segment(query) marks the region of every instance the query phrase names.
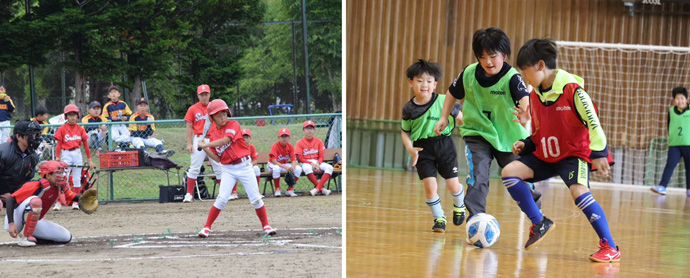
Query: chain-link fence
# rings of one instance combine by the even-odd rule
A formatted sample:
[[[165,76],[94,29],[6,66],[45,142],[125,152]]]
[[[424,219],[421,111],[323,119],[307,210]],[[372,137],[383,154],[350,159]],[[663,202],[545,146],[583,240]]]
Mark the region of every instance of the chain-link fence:
[[[164,120],[145,122],[155,125],[155,131],[153,135],[163,143],[162,149],[175,152],[168,158],[181,166],[179,173],[173,168],[167,173],[157,169],[138,169],[134,167],[125,170],[112,172],[100,168],[101,161],[97,154],[119,149],[124,150],[134,147],[131,140],[125,140],[121,143],[113,142],[113,129],[115,125],[122,125],[122,123],[109,123],[81,124],[89,131],[92,157],[94,164],[99,168],[98,175],[98,180],[95,184],[99,189],[99,199],[111,201],[136,200],[157,200],[159,196],[159,185],[168,185],[168,178],[170,185],[179,185],[184,182],[185,173],[191,162],[190,154],[186,150],[186,124],[183,119],[177,120]],[[323,141],[327,149],[342,149],[342,115],[338,113],[322,114],[230,118],[238,121],[243,129],[247,128],[251,130],[252,136],[250,143],[254,145],[259,153],[269,152],[272,145],[278,141],[278,129],[286,128],[290,129],[292,135],[289,143],[295,145],[304,135],[302,128],[303,122],[309,119],[316,123],[316,131],[315,136]],[[60,125],[43,125],[50,128],[46,141],[39,150],[41,160],[47,160],[54,159],[54,151],[55,145],[51,135]],[[308,179],[302,178],[295,186],[295,192],[300,193],[310,190],[314,187]],[[218,193],[218,185],[209,177],[205,177],[204,182],[208,187],[209,193]],[[101,125],[106,126],[107,132],[102,132],[100,139],[96,133]],[[341,177],[335,177],[336,181],[331,181],[330,189],[335,190],[334,182],[340,183]],[[146,151],[150,153],[157,153],[156,147],[146,147]],[[84,165],[89,165],[85,153],[82,148],[82,154]],[[240,196],[245,193],[243,186],[237,186]],[[211,167],[206,166],[204,174],[212,173]],[[264,185],[264,178],[259,185],[262,192]],[[268,185],[267,195],[273,192]],[[136,136],[137,131],[133,130],[132,135]]]

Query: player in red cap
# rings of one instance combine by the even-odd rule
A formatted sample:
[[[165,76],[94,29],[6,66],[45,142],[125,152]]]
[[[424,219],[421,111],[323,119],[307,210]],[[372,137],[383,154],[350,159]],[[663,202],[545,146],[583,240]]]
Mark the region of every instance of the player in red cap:
[[[76,194],[81,194],[81,176],[82,170],[79,166],[83,165],[81,149],[83,143],[90,169],[96,168],[92,160],[90,150],[88,146],[88,136],[85,131],[84,127],[77,125],[80,114],[77,106],[73,104],[69,104],[64,108],[64,112],[67,122],[57,130],[54,136],[57,142],[55,157],[70,166],[68,173],[71,171],[73,182],[74,190]],[[73,203],[72,208],[77,211],[79,208],[77,204]]]
[[[217,198],[209,213],[206,224],[197,236],[204,238],[209,236],[212,225],[227,202],[236,181],[240,181],[243,185],[261,223],[264,232],[269,235],[273,235],[277,232],[269,224],[267,214],[255,177],[251,161],[251,153],[241,133],[240,125],[237,121],[229,120],[230,111],[224,100],[216,99],[209,103],[208,110],[213,122],[208,133],[211,142],[201,141],[199,145],[209,157],[209,158],[222,164],[222,180]]]
[[[5,229],[11,237],[16,238],[23,229],[23,235],[18,242],[18,246],[34,246],[38,244],[64,244],[71,242],[72,236],[68,230],[58,224],[42,219],[57,199],[60,192],[64,193],[68,202],[78,203],[80,196],[69,190],[68,182],[68,164],[58,161],[48,161],[39,163],[40,180],[27,182],[8,199],[7,212],[5,219]]]
[[[268,169],[271,170],[276,190],[276,196],[280,196],[280,179],[281,173],[292,171],[297,181],[302,172],[302,168],[297,163],[296,155],[294,146],[289,143],[291,134],[289,129],[285,128],[279,129],[278,136],[279,140],[272,145],[269,155]],[[290,197],[297,197],[292,186],[288,185],[286,195]]]
[[[187,193],[184,198],[183,202],[193,202],[193,191],[202,165],[207,156],[205,152],[198,149],[198,142],[204,140],[208,143],[208,139],[203,138],[204,132],[204,125],[208,119],[207,105],[208,107],[211,92],[209,85],[203,84],[197,87],[197,94],[199,102],[191,106],[188,110],[184,119],[186,123],[186,130],[187,150],[191,155],[191,161],[186,180],[187,188]],[[213,170],[219,183],[221,178],[221,167],[220,163],[210,160]]]
[[[325,144],[318,138],[314,137],[315,131],[315,122],[308,120],[303,123],[303,129],[305,136],[296,143],[296,151],[298,159],[302,164],[302,168],[310,181],[315,185],[314,189],[310,190],[310,195],[315,196],[319,191],[324,195],[328,195],[332,192],[327,189],[323,188],[323,186],[329,179],[333,171],[333,166],[323,162],[325,153]],[[314,174],[315,173],[324,172],[324,173],[320,181],[317,180]]]
[[[259,158],[259,154],[255,146],[250,143],[252,136],[250,129],[242,129],[241,133],[246,143],[249,148],[251,155],[252,163],[255,175],[256,175],[257,184],[261,183],[260,182],[260,170],[257,164],[257,159]],[[231,195],[230,200],[238,199],[237,182],[236,182]],[[276,196],[280,196],[279,191]]]

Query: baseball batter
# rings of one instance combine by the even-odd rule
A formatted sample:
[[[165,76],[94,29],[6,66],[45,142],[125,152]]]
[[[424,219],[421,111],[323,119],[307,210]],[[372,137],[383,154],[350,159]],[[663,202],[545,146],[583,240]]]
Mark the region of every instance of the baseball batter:
[[[272,174],[276,190],[276,196],[280,196],[280,179],[281,173],[285,173],[289,171],[292,171],[297,181],[302,172],[302,168],[297,163],[294,145],[289,143],[291,134],[289,129],[283,128],[279,130],[278,137],[280,140],[272,145],[269,157],[268,167]],[[289,186],[285,194],[290,197],[296,197],[293,187]]]
[[[55,157],[68,165],[77,166],[83,164],[81,150],[82,142],[88,159],[89,167],[96,168],[91,158],[91,153],[87,143],[89,138],[82,126],[76,125],[79,118],[79,110],[77,106],[73,104],[69,104],[63,109],[67,119],[67,122],[57,130],[54,136],[57,142]],[[81,194],[81,167],[70,167],[68,173],[71,172],[73,180],[74,190],[76,194]],[[80,208],[74,202],[72,208],[76,210]]]
[[[213,123],[208,133],[210,138],[211,142],[201,141],[199,145],[209,157],[209,158],[222,164],[222,176],[219,194],[210,210],[206,223],[197,236],[204,238],[208,237],[213,223],[227,203],[236,181],[240,181],[243,185],[261,223],[264,232],[269,235],[273,235],[277,232],[269,224],[266,209],[259,191],[251,161],[251,154],[249,148],[245,142],[238,122],[229,120],[230,111],[224,100],[216,99],[209,103],[208,110]]]
[[[303,129],[305,136],[296,143],[296,152],[299,160],[302,164],[302,168],[308,179],[315,185],[314,189],[310,190],[310,195],[315,196],[319,191],[324,195],[329,195],[331,191],[322,187],[328,181],[333,171],[333,166],[323,162],[325,153],[325,144],[318,138],[314,137],[315,131],[315,123],[309,119],[303,123]],[[324,173],[320,181],[317,180],[313,172],[320,172],[323,171]]]
[[[18,246],[34,246],[38,244],[62,244],[69,243],[73,237],[67,229],[55,223],[42,219],[56,200],[60,192],[65,193],[67,201],[75,203],[79,200],[80,196],[69,190],[67,182],[69,170],[66,163],[58,161],[47,161],[39,165],[39,173],[42,178],[37,181],[31,181],[26,183],[8,199],[7,212],[4,222],[4,227],[11,237],[16,238],[23,229],[23,235],[18,242]]]
[[[187,150],[191,155],[191,163],[187,175],[187,193],[184,198],[183,202],[193,202],[193,191],[202,165],[207,156],[203,150],[199,152],[198,147],[198,141],[204,141],[208,142],[208,139],[203,138],[204,128],[205,121],[209,120],[207,109],[211,93],[209,85],[203,84],[197,87],[197,94],[199,102],[191,106],[185,115],[186,127]],[[221,166],[218,162],[211,160],[213,170],[219,183],[221,178]]]

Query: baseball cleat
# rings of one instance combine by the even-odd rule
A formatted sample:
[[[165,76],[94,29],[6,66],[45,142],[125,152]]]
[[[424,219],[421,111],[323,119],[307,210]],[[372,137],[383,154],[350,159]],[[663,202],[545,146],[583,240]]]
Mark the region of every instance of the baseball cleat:
[[[209,235],[211,231],[210,228],[205,227],[198,233],[198,237],[203,238],[207,238]]]
[[[298,195],[293,192],[295,191],[286,191],[286,196],[293,197],[297,197]]]
[[[78,204],[77,202],[73,202],[72,207],[71,205],[72,209],[73,210],[78,210],[80,209]]]
[[[323,188],[321,192],[324,196],[327,196],[331,194],[331,191],[327,189]]]
[[[311,195],[311,196],[315,196],[318,192],[316,188],[313,189],[309,191]]]
[[[56,202],[52,209],[55,211],[57,211],[61,210],[61,206],[62,207],[60,203],[58,202]]]
[[[265,226],[264,225],[263,230],[264,230],[265,234],[270,235],[271,235],[271,236],[276,234],[276,229],[274,229],[269,225]]]
[[[234,200],[239,198],[237,193],[232,193],[230,196],[229,200]]]
[[[274,194],[275,197],[281,197],[281,191],[280,190],[276,190]]]
[[[194,199],[192,195],[188,193],[187,192],[184,198],[183,203],[189,203],[193,202],[193,198]]]
[[[23,237],[19,239],[18,244],[20,246],[24,247],[28,247],[35,246],[36,244],[36,239],[32,236],[28,236],[30,237]]]

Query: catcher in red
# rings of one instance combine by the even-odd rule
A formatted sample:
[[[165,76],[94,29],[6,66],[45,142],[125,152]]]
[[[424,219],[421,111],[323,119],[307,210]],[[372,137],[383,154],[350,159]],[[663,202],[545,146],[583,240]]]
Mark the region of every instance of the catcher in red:
[[[49,161],[39,164],[40,180],[26,183],[8,199],[7,208],[7,214],[5,218],[5,228],[11,237],[17,238],[23,230],[23,235],[18,242],[18,246],[34,246],[38,244],[66,244],[72,240],[72,236],[67,229],[55,223],[43,219],[46,214],[57,199],[60,192],[65,193],[67,203],[78,202],[84,212],[91,214],[98,208],[97,191],[92,188],[86,191],[81,195],[77,195],[68,188],[68,164],[58,161]]]
[[[222,175],[219,194],[210,210],[206,223],[197,236],[204,238],[208,237],[211,231],[211,227],[221,211],[227,204],[236,181],[240,181],[243,185],[250,201],[254,208],[265,233],[272,236],[277,232],[269,224],[266,209],[258,189],[258,185],[253,168],[250,149],[244,141],[239,122],[227,119],[231,114],[227,105],[223,100],[215,99],[208,104],[208,112],[213,122],[207,134],[211,142],[199,141],[198,146],[202,148],[211,160],[222,163]]]

